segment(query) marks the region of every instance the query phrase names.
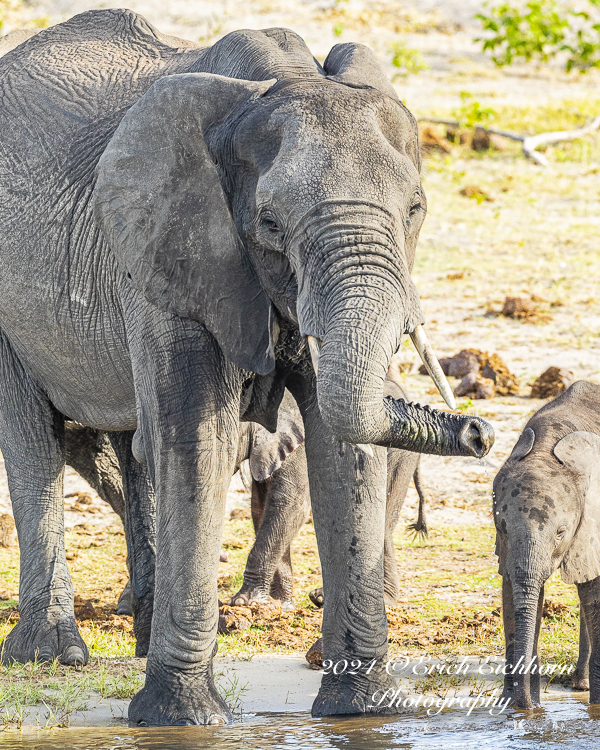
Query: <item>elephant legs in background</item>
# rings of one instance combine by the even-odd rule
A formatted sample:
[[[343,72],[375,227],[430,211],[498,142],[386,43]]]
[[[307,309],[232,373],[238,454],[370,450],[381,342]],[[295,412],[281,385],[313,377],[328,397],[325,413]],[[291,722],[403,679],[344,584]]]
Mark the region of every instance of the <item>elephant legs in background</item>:
[[[66,462],[79,473],[98,494],[120,517],[124,527],[127,541],[129,580],[119,598],[116,613],[123,615],[133,615],[136,640],[136,656],[145,656],[148,652],[153,604],[155,553],[155,503],[154,492],[145,467],[132,457],[132,432],[107,433],[72,423],[66,423]]]
[[[65,458],[64,437],[64,420],[24,371],[5,338],[0,333],[0,423],[1,449],[4,456],[20,548],[20,575],[19,600],[20,620],[2,643],[2,663],[60,659],[63,664],[82,665],[88,662],[88,650],[78,631],[73,612],[73,588],[66,561],[64,545],[64,506],[63,483]],[[23,406],[25,416],[18,420],[10,417],[16,403]]]
[[[153,611],[155,576],[155,549],[156,523],[155,494],[145,465],[138,462],[132,452],[133,432],[114,432],[109,434],[110,440],[120,465],[125,499],[124,525],[127,544],[127,560],[129,572],[130,600],[136,643],[136,657],[147,656],[149,646]],[[125,594],[125,590],[119,600],[120,604]]]
[[[291,454],[274,474],[264,482],[252,481],[252,517],[256,535],[256,540],[248,556],[242,587],[230,600],[233,605],[244,605],[251,601],[267,601],[271,598],[281,601],[284,609],[293,609],[293,587],[291,557],[291,543],[308,517],[310,509],[310,497],[304,448],[299,448]]]

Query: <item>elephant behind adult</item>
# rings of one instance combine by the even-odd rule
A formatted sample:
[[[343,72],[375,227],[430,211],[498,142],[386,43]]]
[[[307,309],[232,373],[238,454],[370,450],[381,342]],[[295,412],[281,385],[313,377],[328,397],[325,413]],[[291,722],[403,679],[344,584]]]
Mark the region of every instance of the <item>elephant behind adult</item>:
[[[377,662],[368,675],[326,675],[312,711],[318,715],[367,711],[373,691],[394,683],[385,670],[387,650],[382,546],[385,504],[385,446],[442,454],[484,455],[494,438],[485,421],[382,398],[387,368],[405,333],[412,334],[443,391],[448,389],[418,327],[423,318],[410,273],[425,208],[415,121],[399,100],[371,52],[359,45],[336,45],[322,67],[295,33],[279,29],[233,32],[208,49],[162,36],[129,10],[90,11],[37,34],[0,58],[3,93],[0,124],[0,437],[21,546],[20,621],[4,642],[3,658],[27,658],[43,647],[57,656],[85,647],[76,628],[59,514],[62,503],[65,417],[99,430],[134,432],[133,454],[147,465],[157,497],[157,554],[155,600],[145,685],[130,704],[130,720],[156,724],[221,722],[231,715],[213,685],[212,664],[218,614],[215,582],[226,491],[236,459],[240,416],[272,428],[287,384],[302,410],[314,520],[321,554],[326,598],[323,623],[325,658]],[[304,337],[312,344],[315,376]]]
[[[600,386],[579,380],[562,394],[539,410],[528,422],[511,454],[494,480],[494,518],[497,530],[496,546],[503,583],[503,610],[507,664],[517,665],[514,675],[510,672],[505,678],[504,693],[520,707],[528,709],[540,704],[540,684],[537,659],[537,646],[541,624],[545,582],[558,567],[565,582],[577,584],[581,605],[580,652],[573,684],[583,690],[589,685],[591,703],[600,703]],[[534,663],[537,669],[525,668]]]
[[[252,518],[256,534],[256,540],[248,555],[242,586],[229,600],[232,605],[245,605],[252,601],[266,601],[272,598],[279,600],[285,608],[293,608],[293,587],[291,553],[291,545],[307,518],[310,510],[310,495],[305,452],[301,442],[294,453],[288,448],[285,463],[268,460],[268,468],[262,458],[265,454],[264,446],[269,446],[273,456],[285,450],[280,431],[272,436],[257,424],[254,431],[257,448],[250,457],[250,482]],[[419,510],[417,522],[411,526],[417,532],[426,532],[424,509],[425,498],[420,480],[420,454],[389,448],[387,452],[387,483],[384,540],[384,592],[386,605],[395,605],[400,589],[400,583],[393,541],[393,537],[410,483],[413,479],[419,496]],[[300,413],[284,398],[285,413],[290,424],[296,423],[296,431],[303,435]],[[406,393],[394,382],[387,379],[384,392],[386,396],[408,399]],[[323,589],[320,587],[310,592],[310,599],[318,606],[323,606]]]

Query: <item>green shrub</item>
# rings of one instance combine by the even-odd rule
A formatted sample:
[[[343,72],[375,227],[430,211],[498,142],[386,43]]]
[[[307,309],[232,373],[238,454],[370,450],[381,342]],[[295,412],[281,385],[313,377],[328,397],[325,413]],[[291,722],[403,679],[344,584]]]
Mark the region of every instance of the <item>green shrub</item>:
[[[424,70],[430,69],[418,50],[409,48],[402,42],[395,42],[389,46],[389,52],[392,53],[392,65],[401,71],[398,75],[416,74]]]
[[[561,53],[565,53],[564,68],[568,71],[575,69],[582,72],[593,67],[600,67],[600,17],[593,7],[600,7],[600,0],[587,0],[590,10],[577,10],[561,5],[555,0],[530,0],[524,4],[507,2],[488,8],[487,13],[480,13],[475,16],[481,23],[483,30],[491,35],[475,40],[483,43],[483,50],[491,52],[494,63],[499,66],[508,65],[517,60],[547,62]]]
[[[462,106],[452,112],[454,116],[462,127],[467,127],[472,128],[479,125],[484,127],[488,125],[495,116],[496,112],[493,108],[485,106],[473,98],[472,94],[468,92],[461,92],[460,95],[462,102]]]

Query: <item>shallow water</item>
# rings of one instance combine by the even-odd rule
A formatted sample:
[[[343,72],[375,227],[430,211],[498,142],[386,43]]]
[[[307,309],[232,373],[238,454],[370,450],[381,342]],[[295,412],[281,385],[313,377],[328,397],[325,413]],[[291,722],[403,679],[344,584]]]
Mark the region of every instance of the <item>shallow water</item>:
[[[9,730],[0,734],[0,746],[9,750],[51,750],[68,748],[74,750],[160,750],[174,748],[178,750],[271,750],[279,749],[318,750],[393,750],[404,748],[423,750],[482,748],[506,749],[571,747],[592,748],[600,744],[600,706],[592,707],[575,699],[545,701],[544,710],[537,712],[520,712],[509,710],[500,715],[492,716],[485,710],[480,709],[467,716],[466,711],[452,710],[435,717],[428,717],[425,711],[399,717],[369,717],[313,719],[306,713],[266,714],[245,717],[226,727],[138,728],[116,723],[113,727],[42,730]]]

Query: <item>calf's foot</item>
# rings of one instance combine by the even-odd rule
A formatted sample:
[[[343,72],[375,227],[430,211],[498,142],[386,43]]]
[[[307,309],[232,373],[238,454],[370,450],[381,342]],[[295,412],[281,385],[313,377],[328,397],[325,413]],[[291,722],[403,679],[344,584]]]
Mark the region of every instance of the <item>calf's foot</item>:
[[[6,637],[0,647],[2,664],[9,664],[16,661],[22,663],[36,660],[47,662],[58,658],[60,663],[69,666],[82,666],[88,663],[89,655],[87,647],[78,630],[74,617],[70,616],[53,616],[46,614],[42,616],[22,618]]]

